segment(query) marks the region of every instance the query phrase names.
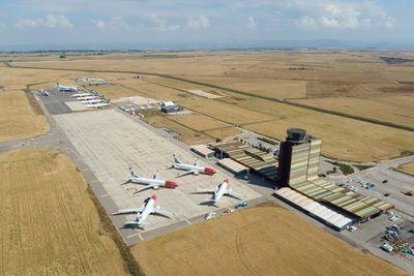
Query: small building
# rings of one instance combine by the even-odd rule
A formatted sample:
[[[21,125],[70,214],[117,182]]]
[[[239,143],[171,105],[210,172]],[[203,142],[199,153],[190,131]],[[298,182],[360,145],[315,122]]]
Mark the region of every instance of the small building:
[[[191,147],[191,150],[194,152],[207,159],[213,158],[215,152],[209,148],[205,145],[195,145]]]
[[[225,158],[218,161],[217,164],[234,174],[235,176],[239,176],[239,177],[243,176],[248,175],[249,169],[249,168],[235,161],[230,158]]]
[[[175,103],[171,101],[164,101],[166,102],[161,102],[160,107],[161,107],[161,111],[167,113],[178,112],[183,111],[183,107],[182,107],[175,105]]]

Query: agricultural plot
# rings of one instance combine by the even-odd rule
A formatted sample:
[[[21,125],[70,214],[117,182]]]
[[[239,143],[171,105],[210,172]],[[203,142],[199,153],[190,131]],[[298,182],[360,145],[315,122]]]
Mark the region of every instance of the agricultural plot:
[[[160,128],[164,128],[175,133],[176,139],[188,145],[204,144],[214,142],[213,138],[204,134],[200,132],[189,128],[183,125],[181,125],[176,122],[165,116],[156,115],[150,118],[146,118],[145,120],[155,127]]]
[[[214,77],[191,77],[191,81],[192,80],[215,85],[218,85],[222,87],[227,88],[248,92],[254,95],[263,96],[267,97],[280,99],[289,98],[306,98],[306,81],[285,80],[253,78]]]
[[[127,88],[139,91],[147,95],[160,100],[179,100],[183,98],[190,97],[190,94],[183,91],[152,83],[151,80],[147,81],[143,80],[131,79],[124,80],[117,82]]]
[[[248,129],[277,139],[282,140],[286,137],[286,129],[292,127],[298,127],[306,129],[309,134],[321,138],[323,142],[322,147],[322,153],[327,156],[338,159],[359,162],[365,162],[381,160],[399,156],[405,152],[414,150],[414,133],[407,131],[372,124],[359,121],[321,113],[307,116],[296,118],[294,117],[262,123],[247,125],[243,126]]]
[[[118,249],[108,233],[104,229],[94,205],[88,194],[87,185],[83,177],[63,154],[54,151],[38,150],[25,150],[2,153],[0,159],[1,191],[0,195],[1,209],[0,215],[1,225],[1,244],[2,250],[0,266],[0,274],[5,275],[128,275]]]
[[[36,101],[31,95],[27,96],[24,91],[16,90],[6,91],[0,93],[0,142],[17,139],[30,137],[42,134],[48,131],[49,129],[48,123]]]
[[[412,162],[411,162],[404,164],[400,165],[397,169],[397,170],[410,175],[413,176],[414,176],[414,161]]]
[[[180,124],[182,124],[192,129],[199,131],[203,131],[211,129],[228,127],[230,125],[226,123],[201,115],[197,114],[192,114],[188,115],[184,115],[170,116],[171,120],[172,120]]]
[[[275,206],[254,207],[222,217],[216,220],[192,226],[139,244],[131,249],[147,276],[168,274],[175,275],[406,275],[403,271],[372,255],[361,251],[338,239],[286,209]]]
[[[201,99],[195,100],[188,100],[180,102],[180,105],[204,115],[219,119],[228,123],[235,124],[243,124],[260,122],[272,119],[274,119],[272,116],[254,111],[249,110],[217,100]]]
[[[402,125],[414,127],[414,96],[385,96],[387,97],[363,98],[343,97],[327,98],[296,100],[295,101],[306,105],[313,106],[329,110],[338,111],[347,114],[360,116],[366,118],[370,118]]]

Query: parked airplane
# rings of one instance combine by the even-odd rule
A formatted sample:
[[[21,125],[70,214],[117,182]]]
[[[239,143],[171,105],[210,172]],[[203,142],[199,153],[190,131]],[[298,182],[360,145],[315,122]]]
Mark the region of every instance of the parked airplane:
[[[60,85],[58,82],[56,86],[59,92],[75,92],[79,89],[75,86],[66,86]]]
[[[108,103],[97,103],[95,104],[87,104],[87,107],[96,108],[105,107],[111,105]]]
[[[186,171],[188,172],[180,176],[182,176],[188,174],[192,174],[197,175],[200,173],[206,174],[208,175],[212,175],[216,173],[216,171],[214,168],[207,166],[201,166],[197,164],[197,162],[193,165],[184,163],[180,160],[178,158],[175,154],[173,154],[173,158],[174,158],[172,166],[172,168],[173,168]]]
[[[83,97],[92,95],[92,93],[77,93],[70,96],[74,97]]]
[[[104,102],[104,100],[99,98],[95,99],[92,99],[83,101],[80,103],[87,104],[93,104],[100,103]]]
[[[124,223],[124,226],[128,226],[132,227],[136,226],[141,227],[142,224],[149,224],[146,221],[149,215],[152,214],[157,214],[166,217],[170,219],[173,214],[167,211],[160,209],[160,207],[159,206],[155,206],[155,203],[157,199],[156,195],[152,195],[152,196],[146,199],[143,206],[139,208],[123,209],[122,209],[117,212],[112,214],[113,215],[130,214],[136,213],[137,215],[136,219],[132,221],[128,221]]]
[[[94,95],[90,95],[92,96],[88,96],[78,97],[75,99],[79,100],[90,100],[99,98],[101,97]]]
[[[216,186],[217,187],[213,190],[203,190],[197,189],[195,193],[203,194],[206,193],[212,194],[212,198],[208,201],[204,203],[201,204],[204,204],[213,205],[217,207],[216,204],[223,196],[228,196],[237,199],[241,200],[241,195],[233,191],[229,184],[229,180],[225,179],[223,182]]]
[[[170,188],[174,189],[179,186],[178,185],[175,181],[171,180],[167,180],[161,179],[159,178],[158,174],[156,174],[151,178],[145,178],[138,175],[130,168],[130,176],[128,180],[124,183],[122,184],[133,183],[143,184],[147,186],[143,188],[134,192],[134,193],[138,193],[147,189],[153,188],[154,189],[158,189],[159,187]]]

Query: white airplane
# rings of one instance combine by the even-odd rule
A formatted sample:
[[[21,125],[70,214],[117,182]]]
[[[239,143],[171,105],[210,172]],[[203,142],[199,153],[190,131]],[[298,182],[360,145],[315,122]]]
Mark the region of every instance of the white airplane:
[[[223,182],[216,186],[217,187],[213,190],[203,190],[197,189],[195,193],[198,194],[202,194],[207,193],[212,194],[212,198],[208,201],[201,204],[203,205],[207,204],[208,205],[213,205],[217,207],[216,204],[223,196],[228,196],[236,199],[241,200],[241,195],[233,191],[229,184],[229,180],[225,179]]]
[[[86,100],[81,102],[81,103],[86,104],[93,104],[100,103],[104,101],[103,99],[89,99],[91,100]]]
[[[216,171],[214,168],[207,166],[201,166],[197,164],[197,162],[193,165],[184,163],[180,160],[178,158],[175,154],[173,154],[173,158],[174,158],[172,166],[172,168],[173,168],[186,171],[188,172],[180,176],[182,176],[187,174],[191,174],[198,175],[201,173],[209,175],[212,175],[216,173]]]
[[[66,86],[60,85],[58,82],[57,85],[57,90],[60,92],[76,92],[78,90],[77,86]]]
[[[74,97],[83,97],[92,95],[92,93],[77,93],[70,96]]]
[[[91,95],[91,96],[78,97],[75,99],[80,100],[90,100],[100,98],[100,97],[95,95]]]
[[[160,207],[159,206],[155,206],[155,203],[157,199],[156,195],[152,195],[152,196],[146,199],[143,206],[139,208],[123,209],[119,210],[119,211],[112,214],[113,215],[130,214],[136,213],[137,215],[136,219],[132,221],[126,221],[123,225],[128,227],[128,226],[132,227],[136,226],[141,227],[142,224],[149,224],[146,221],[149,215],[152,214],[156,214],[169,218],[171,218],[173,214],[167,211],[160,209]]]
[[[135,183],[147,185],[145,187],[141,189],[134,192],[134,194],[151,188],[156,189],[160,187],[175,189],[178,185],[175,181],[171,180],[167,180],[161,179],[159,178],[158,174],[156,174],[151,178],[145,178],[138,175],[130,168],[130,176],[128,180],[124,183],[123,184],[131,183]]]
[[[107,103],[98,103],[94,104],[87,104],[87,107],[93,108],[97,108],[109,106],[111,104]]]

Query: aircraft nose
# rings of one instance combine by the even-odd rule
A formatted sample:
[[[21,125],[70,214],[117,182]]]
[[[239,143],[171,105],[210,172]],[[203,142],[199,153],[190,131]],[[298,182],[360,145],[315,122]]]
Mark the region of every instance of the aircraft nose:
[[[206,174],[211,175],[215,174],[216,172],[216,170],[214,168],[210,167],[206,167],[204,171]]]
[[[165,186],[168,188],[174,188],[178,187],[178,185],[175,181],[169,180],[168,179],[165,183]]]

